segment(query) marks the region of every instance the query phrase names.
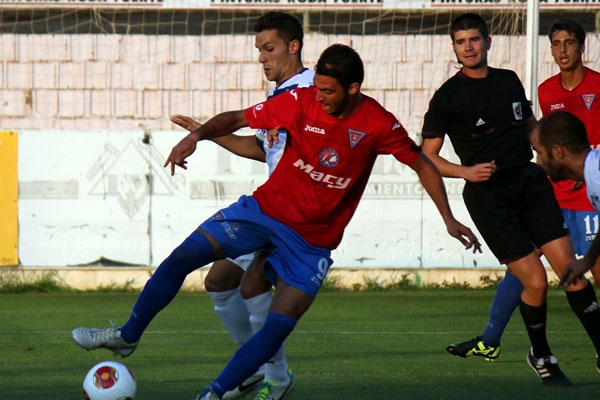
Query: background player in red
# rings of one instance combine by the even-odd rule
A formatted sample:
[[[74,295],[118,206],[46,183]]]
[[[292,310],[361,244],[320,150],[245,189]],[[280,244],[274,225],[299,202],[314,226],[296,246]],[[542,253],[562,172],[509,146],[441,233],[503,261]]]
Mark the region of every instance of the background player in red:
[[[391,154],[417,172],[420,180],[438,208],[450,234],[475,251],[481,248],[472,232],[453,217],[439,172],[414,143],[397,119],[374,100],[359,91],[364,77],[363,63],[357,53],[348,46],[332,45],[323,52],[316,65],[315,87],[292,90],[246,110],[225,112],[214,117],[196,131],[189,134],[174,147],[165,164],[174,172],[176,166],[185,168],[186,160],[195,150],[198,141],[225,135],[243,127],[266,128],[280,126],[288,131],[285,151],[277,167],[269,179],[250,196],[242,196],[239,201],[219,211],[207,220],[164,260],[142,290],[131,314],[141,333],[158,312],[173,299],[187,275],[194,270],[224,256],[234,257],[268,247],[272,249],[265,272],[270,282],[277,285],[272,306],[263,328],[241,346],[219,376],[198,398],[202,400],[217,399],[249,377],[276,352],[314,299],[332,262],[329,254],[340,242],[345,228],[355,211],[378,154]],[[139,338],[123,338],[118,327],[102,347],[115,348],[126,345]]]
[[[549,34],[552,55],[561,72],[543,82],[538,89],[538,96],[541,110],[544,116],[556,111],[566,111],[576,116],[585,124],[589,144],[596,149],[600,146],[600,73],[584,66],[582,58],[585,50],[585,31],[578,22],[571,20],[559,20],[550,27]],[[567,179],[553,183],[555,196],[562,210],[576,253],[581,256],[586,254],[598,230],[599,215],[587,198],[585,183]],[[591,269],[597,285],[600,285],[600,264]]]

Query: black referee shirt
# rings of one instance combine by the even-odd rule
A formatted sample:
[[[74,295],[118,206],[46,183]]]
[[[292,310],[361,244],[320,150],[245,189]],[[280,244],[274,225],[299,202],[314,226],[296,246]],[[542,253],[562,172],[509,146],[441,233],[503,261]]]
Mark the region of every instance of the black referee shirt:
[[[512,70],[489,68],[489,73],[487,77],[479,79],[470,78],[461,71],[449,79],[436,91],[429,104],[429,109],[425,115],[422,134],[425,139],[448,135],[462,165],[470,166],[495,160],[499,171],[528,163],[532,158],[532,152],[525,128],[525,121],[533,114],[519,78]]]

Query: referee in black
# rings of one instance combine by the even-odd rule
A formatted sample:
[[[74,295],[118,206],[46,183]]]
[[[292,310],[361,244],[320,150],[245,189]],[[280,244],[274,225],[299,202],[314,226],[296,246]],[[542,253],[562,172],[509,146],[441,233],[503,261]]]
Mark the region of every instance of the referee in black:
[[[463,199],[472,219],[492,252],[523,284],[519,307],[532,345],[527,357],[528,364],[538,375],[544,385],[572,386],[571,382],[559,368],[557,359],[552,353],[546,337],[546,306],[547,276],[543,265],[533,246],[538,246],[558,276],[567,264],[574,259],[574,252],[567,231],[563,226],[563,218],[546,173],[537,165],[531,162],[533,156],[528,137],[536,122],[519,77],[512,71],[488,67],[487,54],[492,42],[485,22],[479,15],[468,13],[455,18],[450,29],[453,49],[459,62],[462,66],[459,72],[445,82],[434,94],[424,119],[422,151],[434,162],[444,177],[464,178],[466,182],[463,192]],[[586,299],[572,306],[593,341],[599,339],[600,315],[598,307],[582,319],[585,311],[596,302],[595,293],[593,299]],[[439,156],[445,135],[448,135],[462,164],[454,164]],[[566,290],[584,289],[585,283],[580,280]]]

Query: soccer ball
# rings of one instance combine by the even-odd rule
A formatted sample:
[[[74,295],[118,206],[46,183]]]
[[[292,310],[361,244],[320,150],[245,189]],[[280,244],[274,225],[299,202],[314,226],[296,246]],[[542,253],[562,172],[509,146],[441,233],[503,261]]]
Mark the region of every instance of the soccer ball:
[[[85,400],[134,400],[136,392],[136,384],[135,377],[127,367],[117,362],[111,361],[103,361],[92,367],[86,376],[83,382],[84,396]]]

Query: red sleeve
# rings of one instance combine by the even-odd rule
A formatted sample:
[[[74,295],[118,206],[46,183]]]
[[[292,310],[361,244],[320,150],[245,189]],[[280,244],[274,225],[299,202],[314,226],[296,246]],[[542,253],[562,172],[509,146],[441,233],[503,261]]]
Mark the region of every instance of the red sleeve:
[[[245,110],[245,114],[249,127],[255,129],[267,129],[280,126],[287,129],[292,123],[297,114],[296,110],[299,105],[298,93],[294,90],[275,96],[264,102],[255,105]]]
[[[538,86],[538,100],[540,107],[541,113],[542,111],[543,117],[549,113],[549,106],[550,102],[548,99],[549,95],[548,94],[549,90],[550,92],[551,80],[554,77],[551,77]]]
[[[406,130],[396,118],[389,114],[389,118],[387,120],[386,134],[384,134],[378,148],[378,154],[392,154],[399,161],[405,164],[412,164],[418,157],[421,149],[409,136]]]

